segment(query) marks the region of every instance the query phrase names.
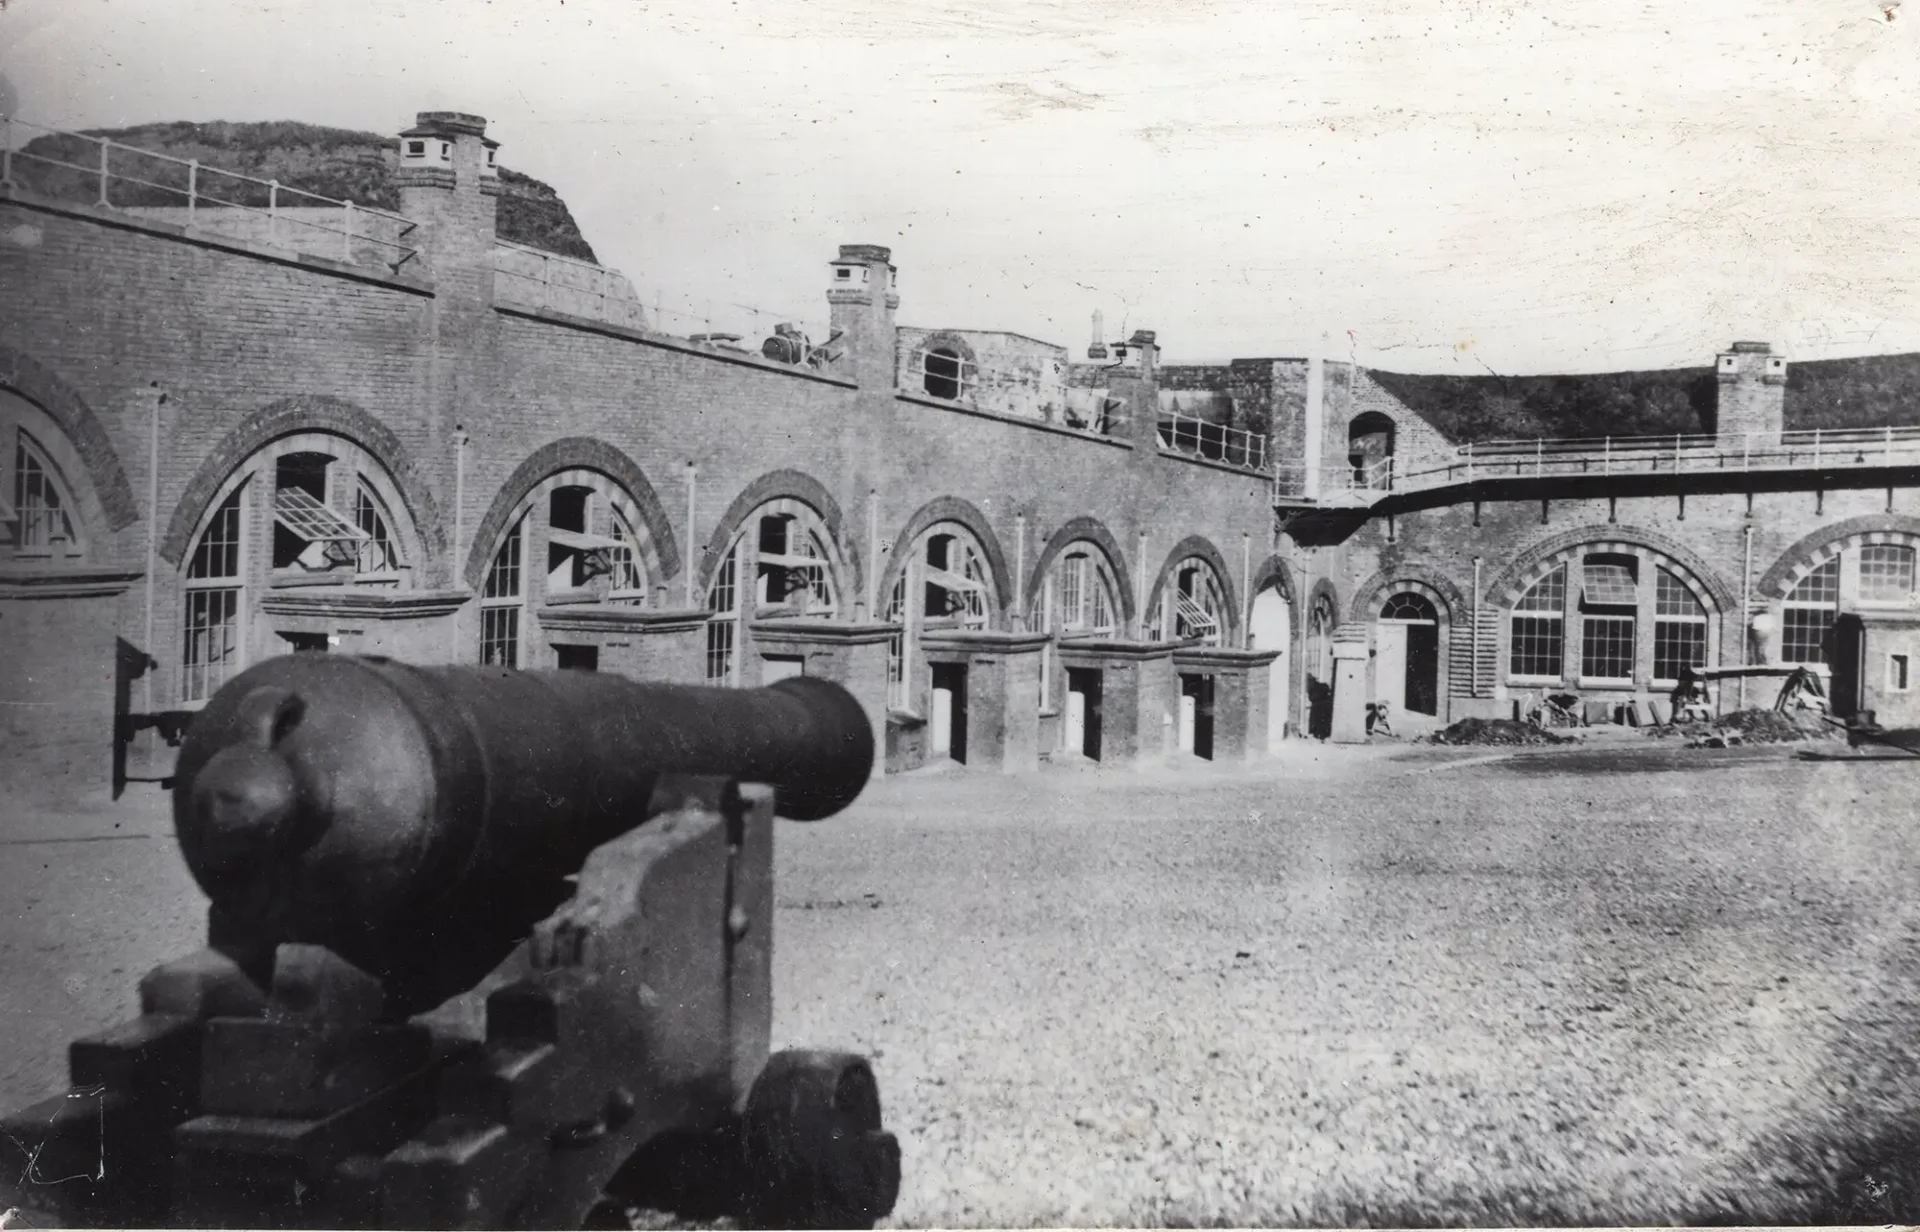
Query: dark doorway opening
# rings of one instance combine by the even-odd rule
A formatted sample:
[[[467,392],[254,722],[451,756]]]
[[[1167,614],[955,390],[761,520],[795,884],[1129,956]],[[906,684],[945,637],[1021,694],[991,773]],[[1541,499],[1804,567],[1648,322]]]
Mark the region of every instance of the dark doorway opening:
[[[946,754],[956,763],[965,764],[967,757],[967,735],[968,717],[966,664],[958,663],[932,663],[931,668],[932,706],[930,752],[934,755]]]
[[[1101,754],[1102,672],[1096,668],[1068,668],[1066,672],[1068,693],[1067,702],[1068,719],[1067,728],[1069,747],[1077,740],[1079,753],[1091,760],[1100,760]]]
[[[1182,750],[1211,761],[1214,751],[1215,680],[1213,676],[1200,674],[1181,674],[1181,692],[1180,741]]]
[[[281,632],[280,637],[287,642],[291,651],[297,653],[327,653],[330,648],[330,635],[324,633],[302,632]]]
[[[1858,616],[1847,614],[1836,618],[1829,635],[1831,639],[1831,682],[1830,709],[1834,716],[1843,718],[1855,715],[1861,709],[1861,686],[1864,673],[1865,631],[1863,623]]]
[[[593,672],[597,671],[599,646],[594,645],[555,644],[557,664],[559,669]]]
[[[1438,625],[1415,624],[1406,627],[1405,707],[1410,711],[1426,715],[1438,715]]]

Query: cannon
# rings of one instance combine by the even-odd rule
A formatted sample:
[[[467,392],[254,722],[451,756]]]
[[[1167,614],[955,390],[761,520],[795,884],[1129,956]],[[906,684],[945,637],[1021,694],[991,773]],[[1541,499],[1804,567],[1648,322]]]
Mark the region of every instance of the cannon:
[[[187,728],[172,783],[176,832],[185,863],[210,900],[207,949],[156,968],[139,982],[140,1016],[70,1047],[70,1091],[0,1121],[0,1203],[86,1226],[573,1227],[599,1224],[636,1205],[763,1226],[868,1226],[891,1210],[899,1185],[899,1144],[883,1129],[876,1080],[863,1057],[826,1051],[770,1052],[773,816],[820,820],[852,803],[872,772],[874,740],[863,709],[837,684],[801,677],[751,691],[653,684],[593,673],[412,666],[378,658],[303,654],[266,661],[229,680]]]

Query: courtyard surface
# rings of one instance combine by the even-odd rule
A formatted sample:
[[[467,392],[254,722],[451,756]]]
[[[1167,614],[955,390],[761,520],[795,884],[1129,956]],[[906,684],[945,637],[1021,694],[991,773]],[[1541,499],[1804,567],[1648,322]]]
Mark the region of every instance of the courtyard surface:
[[[1703,751],[1641,740],[1609,747],[1510,751],[1291,746],[1273,761],[1239,770],[1198,766],[1143,772],[1056,769],[1012,778],[924,771],[879,783],[846,815],[779,828],[775,1043],[867,1051],[905,1160],[896,1224],[1486,1224],[1907,1221],[1920,1215],[1912,1125],[1920,1114],[1919,765],[1803,763],[1781,748]],[[0,847],[0,1101],[10,1108],[61,1088],[65,1040],[131,1013],[140,972],[200,944],[201,904],[172,844],[163,800],[152,795],[57,818],[15,809]]]

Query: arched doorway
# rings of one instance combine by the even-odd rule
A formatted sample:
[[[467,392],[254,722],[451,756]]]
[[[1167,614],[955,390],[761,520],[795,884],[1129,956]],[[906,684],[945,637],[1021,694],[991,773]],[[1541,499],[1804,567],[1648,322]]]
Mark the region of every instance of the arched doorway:
[[[1387,489],[1391,484],[1395,446],[1395,425],[1389,417],[1377,412],[1367,412],[1353,418],[1349,426],[1348,462],[1352,470],[1352,487]]]
[[[1284,736],[1289,714],[1291,667],[1287,653],[1291,637],[1291,603],[1277,580],[1264,588],[1254,597],[1248,629],[1250,648],[1261,650],[1277,649],[1280,653],[1268,669],[1268,716],[1267,737],[1269,749],[1275,747]]]
[[[1374,699],[1390,707],[1389,714],[1404,711],[1431,716],[1438,716],[1439,627],[1438,612],[1431,600],[1413,591],[1401,591],[1389,596],[1380,610],[1375,630]]]
[[[1316,596],[1310,609],[1305,644],[1305,677],[1308,735],[1323,739],[1331,733],[1334,662],[1332,640],[1337,618],[1332,600],[1325,593]]]

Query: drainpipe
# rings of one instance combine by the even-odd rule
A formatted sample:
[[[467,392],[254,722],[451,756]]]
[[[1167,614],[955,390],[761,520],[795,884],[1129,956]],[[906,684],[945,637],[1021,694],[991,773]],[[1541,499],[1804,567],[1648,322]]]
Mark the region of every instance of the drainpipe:
[[[145,621],[143,650],[153,665],[144,670],[144,709],[149,714],[154,711],[154,679],[158,669],[158,658],[154,651],[155,601],[155,578],[157,542],[159,445],[160,441],[160,407],[166,400],[166,394],[162,391],[151,395],[149,422],[149,494],[147,514],[148,527],[145,568]]]
[[[1142,642],[1148,639],[1147,624],[1149,618],[1145,610],[1147,579],[1147,563],[1146,558],[1148,535],[1143,531],[1138,534],[1138,552],[1136,566],[1136,635]]]
[[[455,481],[453,531],[450,558],[450,583],[457,587],[463,574],[462,549],[464,541],[464,480],[466,452],[469,438],[462,425],[456,424],[453,435],[455,454]],[[449,662],[459,662],[460,622],[457,616],[449,623]]]
[[[1470,690],[1473,697],[1480,698],[1478,679],[1482,650],[1480,613],[1482,608],[1483,588],[1482,576],[1483,558],[1477,555],[1474,559],[1473,591],[1470,615],[1472,622],[1471,641],[1472,661],[1470,671]]]
[[[687,609],[694,609],[696,605],[695,513],[696,509],[697,469],[690,460],[686,469],[687,507],[686,512],[684,578],[684,604]]]
[[[1753,527],[1749,525],[1744,528],[1745,548],[1741,610],[1740,644],[1742,648],[1741,663],[1746,666],[1751,663],[1750,633],[1751,611],[1751,581],[1753,542]],[[1739,680],[1738,692],[1740,709],[1746,709],[1746,679],[1743,675]]]
[[[882,617],[878,609],[878,579],[880,567],[880,550],[877,489],[870,489],[869,497],[868,540],[869,556],[866,581],[866,599],[867,619],[877,621]]]
[[[1250,618],[1252,597],[1250,589],[1250,533],[1243,532],[1242,571],[1242,595],[1243,607],[1240,646],[1244,649],[1250,647]]]
[[[1025,601],[1026,518],[1024,512],[1016,512],[1016,554],[1011,603],[1014,610],[1010,613],[1009,627],[1024,631],[1027,626],[1027,608]]]

